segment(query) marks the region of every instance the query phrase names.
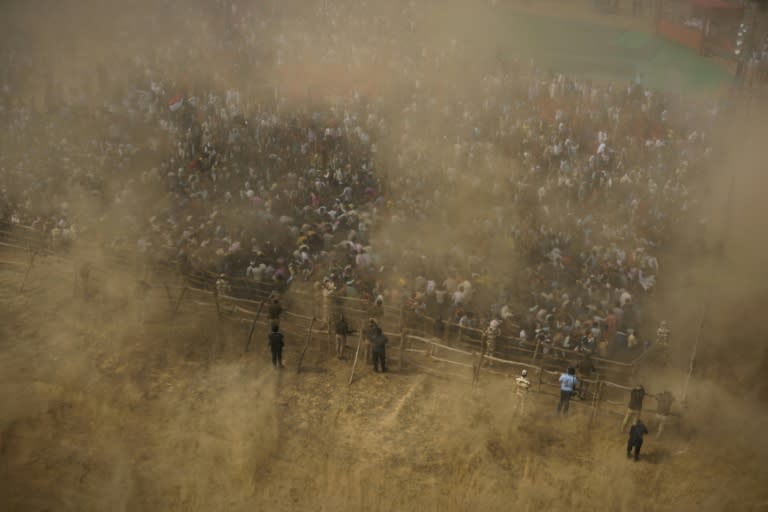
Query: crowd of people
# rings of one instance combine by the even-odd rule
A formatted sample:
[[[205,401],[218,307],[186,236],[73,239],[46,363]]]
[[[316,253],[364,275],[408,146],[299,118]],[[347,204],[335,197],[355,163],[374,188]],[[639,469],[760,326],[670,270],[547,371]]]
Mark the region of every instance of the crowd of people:
[[[147,260],[176,262],[183,273],[204,269],[219,275],[216,286],[231,294],[228,281],[246,280],[279,288],[308,285],[327,298],[356,297],[378,305],[394,305],[442,321],[485,330],[487,340],[506,335],[543,343],[545,352],[559,348],[592,352],[607,357],[651,343],[658,318],[646,318],[644,305],[664,274],[659,250],[696,209],[696,184],[706,171],[712,149],[705,130],[717,119],[718,109],[691,112],[639,83],[598,83],[537,68],[534,63],[504,59],[478,60],[460,37],[448,34],[436,43],[419,42],[420,26],[429,22],[413,2],[399,4],[395,16],[367,15],[368,6],[347,2],[318,2],[311,21],[292,18],[283,10],[250,8],[220,3],[223,35],[202,37],[194,51],[168,45],[120,62],[118,75],[103,69],[93,78],[95,92],[47,90],[44,109],[24,100],[10,79],[28,66],[22,53],[7,50],[3,56],[6,79],[0,90],[0,196],[3,222],[31,226],[45,233],[53,247],[62,249],[82,238],[115,252],[141,253]],[[234,55],[233,68],[265,70],[274,79],[261,88],[165,76],[182,59],[195,59],[207,48]]]

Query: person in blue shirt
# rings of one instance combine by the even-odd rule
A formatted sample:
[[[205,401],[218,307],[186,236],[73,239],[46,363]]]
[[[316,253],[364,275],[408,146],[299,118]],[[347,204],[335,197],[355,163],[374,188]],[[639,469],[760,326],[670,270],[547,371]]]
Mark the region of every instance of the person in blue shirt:
[[[578,384],[578,380],[575,375],[575,368],[569,366],[567,373],[563,373],[559,378],[560,388],[560,400],[557,409],[557,413],[567,414],[571,396],[573,395]]]

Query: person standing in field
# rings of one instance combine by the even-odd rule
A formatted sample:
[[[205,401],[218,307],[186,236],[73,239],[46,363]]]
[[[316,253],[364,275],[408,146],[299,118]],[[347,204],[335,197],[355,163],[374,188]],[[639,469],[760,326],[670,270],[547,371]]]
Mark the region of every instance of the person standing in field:
[[[527,377],[528,373],[526,369],[523,369],[520,376],[516,378],[515,385],[517,401],[516,406],[516,412],[522,413],[524,410],[525,401],[528,395],[531,385],[531,381]]]
[[[272,331],[269,335],[268,342],[271,352],[273,366],[277,369],[284,368],[282,361],[282,352],[284,345],[284,338],[283,334],[279,332],[279,328],[276,324],[272,326]]]
[[[658,426],[656,437],[656,439],[660,438],[664,428],[671,414],[672,405],[675,399],[673,395],[668,391],[664,391],[656,396],[657,404],[657,409],[656,418]]]
[[[277,326],[279,327],[280,319],[283,309],[278,298],[273,298],[271,303],[268,309],[268,315],[271,328],[272,327]]]
[[[387,372],[386,361],[386,345],[388,340],[380,328],[376,327],[376,333],[372,341],[372,349],[374,372]]]
[[[635,423],[630,429],[627,447],[627,458],[631,457],[634,448],[634,460],[638,462],[641,447],[642,447],[644,435],[648,434],[648,431],[642,420],[638,418]]]
[[[626,413],[621,428],[622,432],[626,431],[627,426],[635,423],[640,417],[643,405],[643,401],[646,394],[643,385],[637,385],[630,393],[630,399]]]
[[[351,332],[343,313],[340,313],[335,325],[336,353],[338,359],[342,359],[345,346],[346,347],[347,335],[352,333]]]
[[[575,368],[569,367],[566,373],[561,374],[559,379],[560,387],[560,400],[557,409],[557,413],[567,414],[569,407],[570,398],[573,395],[578,384],[578,380],[575,375]]]

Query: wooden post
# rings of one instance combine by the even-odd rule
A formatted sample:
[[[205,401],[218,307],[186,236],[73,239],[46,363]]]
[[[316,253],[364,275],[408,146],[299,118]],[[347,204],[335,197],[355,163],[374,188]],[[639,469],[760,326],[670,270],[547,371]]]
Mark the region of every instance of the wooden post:
[[[599,407],[601,393],[602,395],[603,381],[599,379],[596,384],[596,388],[593,397],[593,405],[592,414],[590,420],[590,426],[597,415]]]
[[[166,291],[167,297],[169,301],[169,306],[171,312],[173,308],[173,301],[172,294],[168,285],[166,284],[165,283],[164,287]]]
[[[473,385],[479,380],[479,376],[485,354],[486,349],[485,344],[481,342],[481,349],[478,360],[477,365],[474,369],[473,381]]]
[[[176,314],[177,314],[180,307],[180,305],[187,291],[187,287],[184,287],[181,292],[179,297],[173,310],[171,318],[175,318]]]
[[[251,326],[247,340],[245,347],[245,352],[249,352],[249,347],[254,333],[257,321],[258,316],[256,317],[255,317],[251,325]]]
[[[352,384],[357,364],[358,360],[359,352],[363,341],[364,333],[365,322],[361,322],[361,326],[360,333],[353,363],[350,377],[348,385]]]
[[[257,310],[254,320],[258,320],[259,317],[265,303],[265,301],[263,298],[260,302],[259,308]]]
[[[543,376],[543,369],[544,368],[540,367],[538,373],[538,381],[537,392],[541,392],[541,388]]]
[[[298,362],[297,367],[296,373],[298,374],[300,371],[302,362],[311,340],[312,334],[312,329],[316,318],[313,317],[308,328],[306,340]]]
[[[403,368],[404,353],[405,347],[406,335],[404,330],[400,334],[399,358],[398,366],[398,370],[402,370]]]
[[[37,253],[36,251],[35,251],[31,253],[29,265],[26,271],[22,282],[19,289],[19,294],[22,293],[29,275],[34,264],[34,263]]]
[[[405,313],[404,308],[404,304],[401,304],[399,316],[399,329],[401,332],[405,329],[404,322]]]
[[[73,298],[77,298],[78,284],[78,269],[79,267],[77,263],[77,260],[75,260],[74,265],[74,272],[73,293]]]
[[[217,313],[217,318],[220,319],[221,317],[221,310],[219,300],[219,296],[217,287],[214,287],[213,292],[214,299]]]
[[[531,364],[535,364],[535,362],[536,360],[540,349],[541,341],[542,340],[538,339],[536,345],[534,353],[532,357]]]

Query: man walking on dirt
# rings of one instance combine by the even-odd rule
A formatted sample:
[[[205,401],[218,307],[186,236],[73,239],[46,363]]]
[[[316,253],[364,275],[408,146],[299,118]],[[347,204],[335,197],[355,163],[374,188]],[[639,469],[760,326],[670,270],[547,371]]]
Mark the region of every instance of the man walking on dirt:
[[[567,414],[571,396],[573,395],[578,384],[578,380],[575,375],[575,368],[569,367],[566,373],[561,374],[559,379],[560,387],[560,400],[557,409],[557,413]]]
[[[283,338],[284,340],[283,334],[279,332],[279,328],[276,324],[272,326],[272,331],[269,335],[268,339],[268,343],[270,347],[272,358],[272,364],[276,369],[283,368],[282,359],[282,352],[284,344]]]
[[[639,461],[639,455],[643,442],[643,436],[649,432],[643,422],[638,418],[635,423],[630,429],[627,447],[627,456],[628,458],[632,456],[632,451],[634,448],[634,460]]]
[[[627,426],[634,424],[636,420],[639,420],[643,405],[643,400],[646,394],[642,385],[637,385],[630,393],[630,399],[626,413],[621,428],[622,432],[626,431]]]

